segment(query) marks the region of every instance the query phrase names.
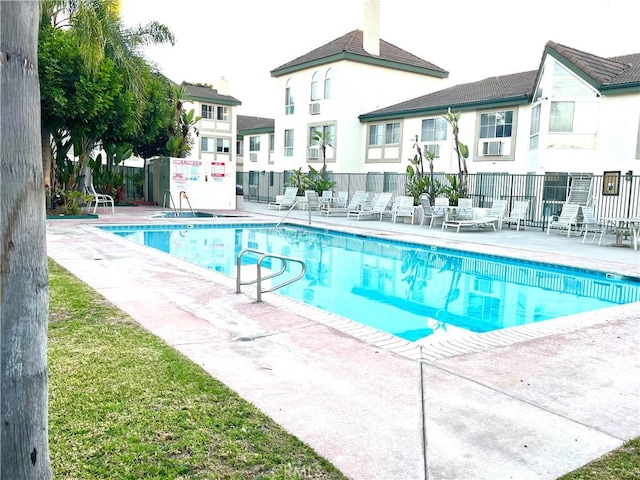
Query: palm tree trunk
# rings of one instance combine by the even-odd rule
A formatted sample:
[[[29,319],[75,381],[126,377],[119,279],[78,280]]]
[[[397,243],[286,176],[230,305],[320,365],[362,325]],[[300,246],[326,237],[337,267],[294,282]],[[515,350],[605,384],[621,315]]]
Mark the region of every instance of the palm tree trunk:
[[[0,1],[0,158],[0,411],[0,477],[8,479],[50,479],[52,475],[49,457],[47,407],[47,365],[48,279],[45,239],[45,213],[40,126],[40,97],[37,52],[39,1]]]
[[[53,180],[52,175],[53,171],[52,164],[51,132],[49,128],[43,125],[41,127],[41,144],[42,160],[43,174],[44,184],[49,186],[53,186]]]

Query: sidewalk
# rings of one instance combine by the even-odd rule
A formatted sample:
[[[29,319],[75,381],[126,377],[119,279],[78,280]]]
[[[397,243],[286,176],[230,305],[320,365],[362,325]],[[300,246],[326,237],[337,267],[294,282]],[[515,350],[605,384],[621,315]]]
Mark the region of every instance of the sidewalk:
[[[615,307],[563,322],[557,333],[527,337],[515,336],[498,347],[488,339],[485,348],[471,353],[450,353],[421,365],[408,355],[399,355],[381,341],[363,341],[364,335],[347,334],[348,322],[271,293],[258,305],[254,291],[236,295],[234,280],[90,227],[90,223],[150,223],[150,207],[121,207],[112,215],[101,215],[97,221],[48,220],[47,238],[49,255],[143,325],[247,399],[354,479],[408,480],[425,478],[425,456],[430,479],[553,479],[584,464],[640,434],[640,303]],[[533,231],[467,232],[459,234],[410,225],[348,220],[341,218],[323,219],[326,225],[455,248],[463,248],[600,269],[639,277],[640,252],[629,249],[580,244],[581,240]],[[245,203],[245,220],[264,219],[279,220],[285,212],[267,211],[266,205]],[[421,380],[423,384],[427,443],[426,456],[422,446]],[[308,213],[295,211],[291,221],[307,223]],[[239,221],[235,219],[189,219],[189,221]],[[315,214],[311,223],[322,225]]]

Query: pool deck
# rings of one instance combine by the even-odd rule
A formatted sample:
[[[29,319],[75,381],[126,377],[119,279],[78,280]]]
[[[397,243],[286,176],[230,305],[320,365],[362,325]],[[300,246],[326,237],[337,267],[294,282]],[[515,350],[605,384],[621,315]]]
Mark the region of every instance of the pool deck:
[[[99,219],[47,220],[47,254],[147,328],[252,403],[339,468],[349,479],[414,480],[426,478],[425,463],[430,480],[554,479],[621,445],[624,441],[640,435],[640,302],[485,334],[471,334],[467,337],[410,343],[272,293],[263,295],[263,303],[256,303],[255,288],[243,287],[243,293],[235,294],[235,280],[93,228],[91,224],[224,223],[279,220],[285,212],[267,209],[265,204],[244,203],[243,218],[150,219],[161,210],[153,207],[116,207],[115,215],[99,212]],[[386,222],[311,215],[313,225],[438,246],[574,266],[640,277],[640,250],[584,244],[581,238],[545,234],[539,230],[455,231]],[[287,220],[307,225],[308,212],[293,211]]]

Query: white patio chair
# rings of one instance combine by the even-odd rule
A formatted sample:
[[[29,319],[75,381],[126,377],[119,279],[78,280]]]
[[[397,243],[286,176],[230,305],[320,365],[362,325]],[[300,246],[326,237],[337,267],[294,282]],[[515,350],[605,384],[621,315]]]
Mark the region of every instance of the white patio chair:
[[[529,200],[520,200],[514,202],[514,205],[511,211],[503,220],[503,224],[509,224],[515,223],[517,232],[519,230],[521,223],[524,230],[525,228],[525,222],[527,217],[529,205]]]
[[[396,223],[398,218],[411,218],[411,224],[415,223],[414,222],[414,215],[415,211],[414,206],[414,196],[403,196],[401,195],[396,197],[392,207],[392,219],[393,223]]]
[[[461,220],[469,220],[474,218],[473,203],[473,198],[458,198],[458,207],[455,212],[455,218]]]
[[[426,193],[419,196],[419,202],[423,209],[423,216],[419,226],[423,226],[425,219],[429,219],[429,227],[431,228],[438,219],[444,219],[445,217],[444,212],[436,212],[434,208],[431,205],[429,197]]]
[[[356,191],[347,204],[346,200],[342,201],[334,202],[327,207],[323,207],[320,211],[321,215],[329,216],[333,214],[343,214],[347,215],[351,211],[360,209],[367,199],[368,193],[364,191]],[[339,192],[339,198],[347,195],[347,192]]]
[[[355,218],[356,220],[365,219],[368,217],[378,217],[379,220],[382,220],[384,214],[387,212],[392,200],[393,194],[390,192],[375,193],[371,202],[366,204],[360,208],[355,210],[350,210],[347,215],[347,218]]]
[[[320,210],[321,206],[320,198],[317,192],[310,190],[306,190],[305,195],[306,203],[303,204],[303,210],[309,210],[318,212]]]
[[[577,231],[578,225],[577,221],[580,208],[579,204],[564,203],[561,212],[559,216],[552,216],[549,221],[547,228],[547,234],[548,236],[552,228],[558,229],[560,231],[567,229],[567,237],[570,236],[572,229]]]
[[[106,211],[110,205],[111,206],[112,214],[115,214],[114,201],[113,197],[109,195],[100,193],[97,192],[92,182],[89,185],[85,187],[85,193],[92,198],[91,199],[88,206],[90,210],[92,205],[93,209],[92,213],[95,214],[99,205],[103,205]]]
[[[582,227],[584,229],[584,233],[582,243],[584,243],[589,233],[593,233],[591,243],[594,243],[597,236],[600,235],[599,246],[603,237],[603,236],[607,234],[607,230],[609,230],[609,226],[603,221],[596,218],[593,211],[593,207],[582,207],[583,218]]]
[[[287,187],[283,196],[281,198],[280,196],[276,197],[276,201],[268,204],[268,208],[277,208],[279,211],[283,208],[289,208],[293,206],[296,200],[297,191],[297,187]]]
[[[501,229],[503,220],[506,210],[506,200],[494,200],[491,207],[487,213],[467,220],[459,219],[448,219],[443,222],[442,226],[442,230],[444,230],[448,227],[456,227],[458,234],[461,227],[466,226],[482,227],[483,226],[492,226],[494,231]]]

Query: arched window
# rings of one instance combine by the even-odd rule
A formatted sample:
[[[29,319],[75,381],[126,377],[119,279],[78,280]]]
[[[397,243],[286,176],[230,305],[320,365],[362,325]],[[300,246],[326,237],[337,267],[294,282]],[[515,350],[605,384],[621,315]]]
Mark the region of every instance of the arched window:
[[[294,113],[294,100],[292,90],[292,81],[293,80],[289,79],[286,84],[285,93],[285,115],[289,115]]]
[[[320,99],[320,96],[318,90],[318,82],[320,74],[317,71],[313,74],[311,84],[310,99],[312,102]]]
[[[325,75],[324,84],[324,99],[328,99],[331,98],[332,92],[333,73],[333,69],[330,68],[326,73]]]

